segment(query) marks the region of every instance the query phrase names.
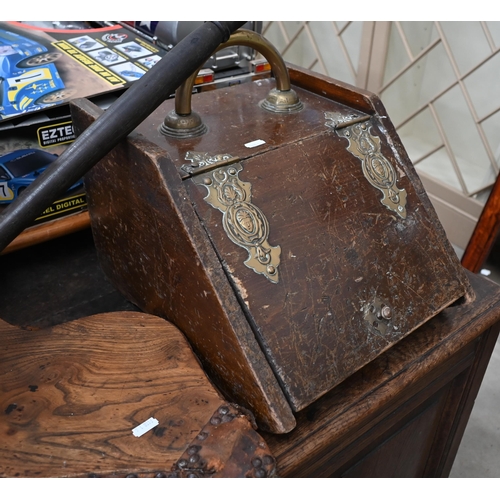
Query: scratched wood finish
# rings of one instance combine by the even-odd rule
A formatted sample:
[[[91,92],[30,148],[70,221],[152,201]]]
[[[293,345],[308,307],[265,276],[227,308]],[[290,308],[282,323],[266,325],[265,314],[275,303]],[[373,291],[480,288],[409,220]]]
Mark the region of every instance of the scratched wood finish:
[[[277,461],[278,475],[284,477],[446,477],[450,472],[500,329],[500,287],[492,282],[479,276],[469,275],[476,294],[475,300],[448,308],[308,407],[297,414],[297,428],[285,436],[263,434]]]
[[[427,213],[428,218],[434,226],[434,231],[447,253],[454,254],[455,252],[447,237],[443,227],[440,222],[436,212],[416,171],[412,166],[412,163],[383,104],[378,96],[364,89],[358,88],[335,79],[294,65],[290,63],[287,65],[292,83],[299,87],[328,98],[371,115],[376,113],[380,128],[384,130],[385,140],[389,143],[393,155],[401,164],[410,166],[410,168],[405,168],[405,172]],[[474,291],[460,269],[458,273],[462,282],[467,288],[466,298],[471,301],[474,297]]]
[[[47,329],[35,331],[21,330],[0,321],[0,458],[0,477],[86,477],[90,475],[124,477],[129,474],[151,477],[168,474],[174,464],[224,401],[208,380],[182,334],[171,324],[157,317],[135,312],[123,312],[97,315]],[[138,438],[132,434],[132,429],[152,416],[160,422],[155,429]]]
[[[400,218],[380,204],[381,193],[370,185],[364,177],[358,159],[345,150],[346,140],[329,131],[243,161],[240,179],[252,183],[252,200],[268,217],[270,228],[270,245],[281,245],[280,281],[276,286],[244,265],[247,252],[234,244],[223,231],[220,213],[203,200],[207,190],[188,181],[189,192],[204,223],[241,296],[272,365],[278,373],[295,410],[301,410],[466,292],[455,274],[457,259],[446,252],[407,177],[403,177],[397,184],[408,192],[406,219]],[[392,327],[384,334],[367,322],[362,309],[378,297],[392,308]],[[372,129],[383,141],[383,135],[374,123]]]
[[[293,69],[291,80],[307,89],[295,88],[305,108],[301,113],[273,116],[258,105],[275,83],[270,79],[193,97],[193,107],[204,119],[209,131],[200,138],[177,140],[164,137],[156,131],[171,104],[167,103],[136,129],[150,140],[167,150],[175,165],[190,164],[185,159],[187,151],[229,153],[244,159],[239,179],[252,184],[252,201],[267,216],[270,226],[269,244],[282,246],[280,284],[274,285],[244,265],[247,252],[230,241],[223,229],[221,213],[204,201],[207,190],[188,179],[185,184],[221,260],[224,264],[259,339],[295,411],[300,410],[458,298],[466,294],[468,285],[455,255],[447,242],[423,189],[393,130],[388,135],[386,112],[373,94],[359,92],[332,79],[326,82]],[[380,204],[382,194],[364,179],[360,161],[346,150],[348,139],[339,137],[325,126],[325,112],[352,113],[357,110],[375,116],[368,122],[372,133],[381,139],[381,151],[399,173],[398,187],[407,190],[408,217],[403,220]],[[385,335],[368,326],[360,310],[377,295],[394,310],[394,329]],[[252,151],[244,145],[256,139],[266,140],[266,144]]]
[[[103,270],[115,286],[131,301],[147,312],[170,319],[187,336],[209,375],[219,388],[234,401],[252,410],[258,419],[261,427],[277,432],[285,432],[294,428],[295,422],[292,412],[264,355],[261,350],[220,265],[219,261],[199,222],[179,176],[163,150],[139,138],[130,138],[128,143],[118,147],[90,172],[85,181],[94,238]],[[101,111],[86,100],[75,100],[73,108],[73,121],[77,130],[85,128]]]
[[[158,132],[158,127],[162,124],[165,117],[174,107],[174,101],[166,101],[141,124],[137,127],[136,131],[166,151],[177,169],[186,162],[185,158],[187,151],[197,151],[215,154],[226,153],[242,158],[248,158],[321,133],[325,131],[325,112],[337,112],[344,115],[354,111],[354,109],[330,99],[322,98],[311,92],[295,88],[305,108],[300,112],[289,114],[273,114],[261,108],[259,104],[275,86],[274,79],[263,79],[231,87],[193,95],[192,100],[192,107],[202,118],[208,129],[207,133],[200,137],[179,140],[166,137]],[[244,145],[258,139],[264,140],[265,144],[255,149],[248,148]],[[286,166],[274,165],[269,167],[281,172],[286,170]]]
[[[204,136],[180,141],[163,137],[157,130],[174,102],[167,101],[136,129],[151,145],[144,144],[145,151],[163,151],[170,161],[159,166],[155,175],[124,154],[115,160],[115,169],[130,171],[135,178],[126,186],[112,174],[113,162],[93,170],[87,190],[95,190],[94,201],[103,232],[118,233],[124,223],[128,229],[118,238],[108,238],[109,245],[97,245],[108,270],[130,299],[148,311],[170,318],[187,334],[208,369],[215,363],[218,383],[233,397],[251,397],[251,407],[262,421],[262,410],[254,396],[246,392],[250,385],[263,386],[259,374],[264,363],[245,372],[245,391],[228,385],[227,374],[248,369],[209,349],[209,345],[220,342],[219,327],[202,341],[189,333],[190,322],[202,313],[209,324],[221,316],[209,314],[213,308],[240,317],[244,335],[235,330],[223,338],[238,352],[242,341],[264,354],[294,412],[302,409],[454,301],[470,292],[469,284],[393,128],[378,98],[333,81],[320,83],[317,77],[294,67],[292,78],[305,109],[297,114],[270,114],[257,105],[274,85],[272,78],[193,96],[193,107],[203,118],[209,130]],[[242,159],[241,179],[252,184],[252,201],[267,216],[270,226],[269,244],[282,246],[279,284],[275,285],[245,266],[246,251],[232,243],[221,229],[221,213],[204,202],[205,188],[194,186],[191,180],[180,182],[178,173],[189,151],[217,154],[229,153]],[[398,187],[406,188],[408,216],[404,221],[380,203],[382,194],[363,177],[360,160],[346,150],[347,141],[326,128],[325,112],[369,113],[371,132],[382,140],[382,152],[399,175]],[[384,335],[365,320],[363,308],[376,298],[392,306],[394,317],[390,331]],[[144,231],[153,233],[168,218],[171,239],[155,247],[153,239],[131,251],[131,241],[140,240]],[[173,224],[166,205],[154,192],[169,187],[174,206],[187,216],[179,227]],[[142,199],[153,203],[154,218],[150,213],[139,219],[131,202],[137,203],[134,191],[149,176],[149,189],[140,187]],[[183,251],[182,238],[190,239],[211,260],[194,258]],[[172,293],[187,272],[194,284],[189,296]],[[170,316],[178,306],[190,317],[181,324]],[[206,312],[207,299],[192,292],[198,287],[215,300]],[[244,145],[259,138],[266,143],[253,150]],[[128,215],[136,224],[128,223],[122,213],[124,204],[131,204]],[[114,207],[102,217],[111,192]],[[290,418],[279,426],[290,431]],[[150,277],[160,273],[163,279],[154,283]],[[129,154],[139,144],[129,140]],[[163,252],[168,252],[168,261],[160,264]],[[158,299],[168,293],[169,305]],[[207,287],[207,275],[215,287]],[[275,408],[266,414],[280,415]],[[278,398],[278,389],[269,400]]]

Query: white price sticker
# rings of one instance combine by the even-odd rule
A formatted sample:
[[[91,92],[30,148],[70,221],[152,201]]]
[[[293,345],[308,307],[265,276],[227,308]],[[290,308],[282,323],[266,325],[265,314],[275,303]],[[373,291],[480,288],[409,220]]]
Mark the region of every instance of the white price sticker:
[[[138,426],[133,429],[132,432],[135,437],[140,437],[150,430],[155,427],[159,424],[158,420],[152,417],[147,420]]]
[[[258,139],[251,142],[245,144],[245,147],[250,148],[252,148],[265,144],[265,141],[263,140]]]

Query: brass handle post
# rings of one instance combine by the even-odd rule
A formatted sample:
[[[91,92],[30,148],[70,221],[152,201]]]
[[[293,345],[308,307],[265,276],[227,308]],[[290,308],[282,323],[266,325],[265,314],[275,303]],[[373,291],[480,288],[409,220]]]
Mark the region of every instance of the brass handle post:
[[[288,113],[300,111],[303,107],[295,91],[291,88],[289,74],[283,59],[275,47],[261,35],[253,31],[241,29],[232,34],[229,40],[221,44],[215,52],[222,50],[231,46],[249,46],[264,56],[270,64],[274,76],[276,80],[276,86],[260,104],[262,108],[275,113]],[[168,114],[160,128],[161,133],[170,137],[181,138],[196,137],[204,134],[207,130],[199,115],[192,111],[191,100],[194,84],[199,68],[177,89],[175,97],[175,109]]]

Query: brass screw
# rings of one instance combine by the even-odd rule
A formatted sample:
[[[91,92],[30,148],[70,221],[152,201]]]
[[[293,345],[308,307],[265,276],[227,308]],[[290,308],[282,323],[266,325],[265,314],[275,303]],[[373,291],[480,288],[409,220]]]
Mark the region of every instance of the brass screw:
[[[381,310],[381,314],[384,319],[388,320],[392,318],[392,311],[390,307],[388,306],[383,306]]]

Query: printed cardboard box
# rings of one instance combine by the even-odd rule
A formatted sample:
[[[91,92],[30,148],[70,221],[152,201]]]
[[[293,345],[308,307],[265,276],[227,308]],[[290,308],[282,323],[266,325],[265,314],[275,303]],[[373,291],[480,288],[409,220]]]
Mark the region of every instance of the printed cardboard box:
[[[16,22],[0,22],[0,120],[8,120],[23,114],[31,113],[54,106],[61,105],[76,97],[88,97],[115,91],[128,86],[143,75],[165,54],[165,50],[151,44],[132,31],[121,25],[100,28],[71,30],[59,29],[47,29]]]
[[[38,26],[15,22],[0,22],[0,213],[51,163],[60,155],[75,138],[71,121],[68,102],[75,97],[87,97],[104,109],[108,106],[136,80],[146,73],[167,52],[153,45],[128,28],[120,25],[85,29],[48,29],[45,22]],[[87,205],[83,182],[79,181],[61,199],[57,200],[38,216],[32,225],[39,227],[44,223],[50,223],[50,238],[64,233],[64,228],[59,231],[53,227],[56,219],[76,215],[86,211]],[[26,230],[35,237],[28,239],[36,244],[40,239],[37,235],[42,234],[33,227]],[[45,230],[42,240],[49,239]]]
[[[9,129],[0,133],[0,211],[5,210],[9,203],[21,195],[23,190],[65,150],[68,144],[74,140],[75,136],[70,116],[62,116],[57,119],[31,125]],[[38,224],[52,220],[56,218],[85,210],[87,206],[82,180],[79,180],[66,194],[62,199],[56,201],[51,205],[35,220],[33,224]]]

